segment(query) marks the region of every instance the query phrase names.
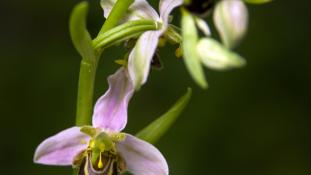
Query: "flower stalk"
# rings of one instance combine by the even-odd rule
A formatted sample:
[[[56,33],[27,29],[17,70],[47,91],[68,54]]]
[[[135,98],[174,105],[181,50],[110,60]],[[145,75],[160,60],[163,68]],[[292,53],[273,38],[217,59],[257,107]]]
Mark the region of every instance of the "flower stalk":
[[[77,126],[90,125],[93,108],[93,99],[94,85],[96,74],[97,66],[97,62],[92,63],[83,59],[81,62],[80,67],[80,71],[78,88],[77,107],[76,120],[76,124]]]
[[[135,0],[117,0],[117,1],[114,6],[109,16],[106,20],[99,33],[99,35],[106,32],[107,31],[111,29],[118,24],[119,20],[127,13],[127,10],[134,1]]]

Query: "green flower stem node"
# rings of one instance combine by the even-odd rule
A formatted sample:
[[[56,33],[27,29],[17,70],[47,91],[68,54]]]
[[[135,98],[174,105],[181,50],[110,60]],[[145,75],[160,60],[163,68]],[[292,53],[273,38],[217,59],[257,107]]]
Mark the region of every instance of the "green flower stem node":
[[[116,26],[120,20],[128,11],[127,11],[129,7],[134,1],[135,0],[117,0],[117,1],[111,11],[110,14],[102,27],[99,33],[99,35],[102,34]]]
[[[94,85],[97,66],[97,63],[91,62],[87,60],[83,59],[81,62],[78,88],[77,109],[76,124],[77,126],[81,126],[90,125],[91,123],[91,119],[93,107],[93,99]]]
[[[82,57],[84,59],[86,59],[90,61],[94,61],[95,59],[95,53],[92,46],[92,40],[90,35],[86,28],[86,21],[88,10],[89,5],[87,1],[79,3],[75,6],[71,14],[69,28],[72,41],[76,49]]]
[[[196,49],[198,42],[198,35],[195,23],[194,18],[187,10],[183,9],[182,10],[182,18],[181,22],[182,32],[182,38],[183,40],[182,45],[182,49],[184,57],[184,61],[187,69],[194,80],[197,84],[203,88],[207,88],[207,83],[205,79],[203,67],[202,68],[201,62]]]
[[[243,0],[246,2],[252,4],[262,4],[271,2],[274,0]]]
[[[95,50],[101,49],[101,50],[113,45],[121,42],[127,40],[132,37],[137,36],[142,33],[149,30],[155,30],[159,29],[161,25],[157,22],[152,20],[138,20],[134,21],[131,21],[118,26],[108,31],[97,36],[93,41],[93,46]]]
[[[178,100],[169,110],[138,133],[136,135],[137,137],[146,141],[152,144],[156,143],[168,130],[174,123],[187,105],[191,97],[192,93],[192,92],[191,88],[188,88],[187,93]]]

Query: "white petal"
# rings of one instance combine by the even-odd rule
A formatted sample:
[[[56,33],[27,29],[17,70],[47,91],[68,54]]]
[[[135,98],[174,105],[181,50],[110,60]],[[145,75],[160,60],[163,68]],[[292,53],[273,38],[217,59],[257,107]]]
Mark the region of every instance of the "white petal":
[[[86,149],[90,138],[89,136],[81,132],[79,127],[74,127],[67,129],[47,139],[40,144],[35,151],[34,160],[35,163],[50,165],[64,165],[62,166],[72,165],[74,158],[81,152]]]
[[[159,150],[152,145],[131,135],[127,134],[125,140],[117,145],[117,149],[120,154],[125,161],[126,167],[126,169],[130,172],[135,175],[168,175],[169,173],[167,162]]]
[[[234,47],[242,38],[245,34],[247,30],[248,22],[248,13],[246,5],[240,0],[223,0],[218,3],[215,9],[214,16],[214,22],[217,29],[225,45],[230,48]]]
[[[163,25],[164,28],[166,29],[168,25],[169,21],[169,16],[173,9],[179,6],[183,3],[183,0],[160,0],[159,8],[160,10],[160,17],[162,21]]]
[[[96,127],[111,131],[118,132],[125,128],[127,122],[127,118],[128,104],[133,94],[134,90],[134,86],[129,78],[127,70],[124,68],[120,68],[114,75],[109,76],[108,80],[109,84],[109,88],[107,92],[103,96],[98,99],[94,108],[93,121],[93,126]]]
[[[129,9],[130,13],[130,16],[127,18],[130,20],[147,19],[159,20],[159,16],[158,14],[149,3],[145,0],[135,0],[135,2],[131,5]]]
[[[151,62],[156,50],[158,43],[159,37],[161,36],[162,32],[163,31],[149,31],[144,33],[143,33],[138,40],[135,46],[131,52],[129,56],[129,60],[128,67],[130,76],[133,82],[136,89],[139,89],[141,85],[145,83],[147,80],[149,74]]]

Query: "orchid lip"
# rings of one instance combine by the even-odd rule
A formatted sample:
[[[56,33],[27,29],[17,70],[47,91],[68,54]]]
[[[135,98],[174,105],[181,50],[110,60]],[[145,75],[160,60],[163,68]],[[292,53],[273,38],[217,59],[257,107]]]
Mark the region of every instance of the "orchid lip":
[[[116,144],[121,141],[125,140],[125,134],[121,133],[109,133],[96,130],[100,132],[95,134],[89,142],[87,149],[78,154],[74,159],[73,166],[79,168],[79,175],[84,175],[95,174],[102,175],[107,174],[116,175],[120,174],[125,171],[125,162],[121,156],[118,153],[116,149]],[[81,128],[82,131],[85,130],[84,128]],[[91,128],[94,129],[96,128]]]
[[[76,163],[80,164],[76,165],[79,169],[79,175],[91,175],[89,174],[104,175],[108,174],[111,175],[118,175],[123,173],[126,169],[126,165],[124,159],[118,154],[113,152],[107,151],[100,153],[100,155],[93,164],[92,150],[85,150],[80,157],[77,157]]]

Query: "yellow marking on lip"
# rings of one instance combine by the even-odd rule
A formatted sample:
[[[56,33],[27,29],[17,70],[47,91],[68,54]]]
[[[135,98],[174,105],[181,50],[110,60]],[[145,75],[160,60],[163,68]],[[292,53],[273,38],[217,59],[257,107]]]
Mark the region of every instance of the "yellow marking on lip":
[[[103,166],[102,158],[102,154],[100,153],[98,165],[98,168],[101,168],[99,169],[103,168],[104,164]]]

